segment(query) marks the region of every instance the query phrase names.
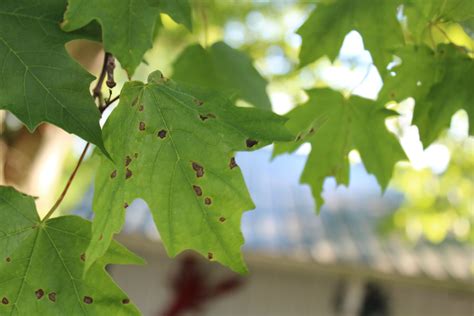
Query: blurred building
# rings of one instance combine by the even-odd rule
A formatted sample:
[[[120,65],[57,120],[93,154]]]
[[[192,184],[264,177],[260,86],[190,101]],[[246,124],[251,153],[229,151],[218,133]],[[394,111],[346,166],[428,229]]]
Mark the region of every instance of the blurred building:
[[[119,240],[148,261],[145,267],[118,266],[111,267],[111,272],[116,280],[130,295],[145,315],[200,315],[303,316],[307,315],[340,316],[437,316],[474,316],[473,248],[450,240],[438,245],[421,242],[411,244],[400,236],[380,234],[380,224],[386,215],[396,209],[403,199],[401,194],[390,189],[382,195],[374,178],[366,173],[362,165],[354,165],[351,170],[351,186],[337,188],[332,180],[326,181],[324,193],[326,202],[319,215],[314,214],[314,203],[309,187],[301,185],[298,180],[306,159],[303,155],[282,156],[270,162],[271,151],[264,149],[251,154],[243,153],[236,155],[257,208],[244,214],[242,228],[246,240],[244,254],[251,273],[240,278],[225,268],[188,254],[169,260],[160,242],[151,216],[144,201],[135,201],[128,209],[126,224]],[[80,212],[89,217],[91,196],[83,201]]]

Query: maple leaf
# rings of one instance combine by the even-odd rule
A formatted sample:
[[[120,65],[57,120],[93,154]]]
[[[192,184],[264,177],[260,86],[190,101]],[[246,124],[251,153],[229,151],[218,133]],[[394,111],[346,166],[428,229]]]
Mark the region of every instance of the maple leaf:
[[[403,45],[404,41],[401,26],[396,17],[397,13],[398,1],[394,0],[379,1],[367,0],[339,0],[326,3],[320,3],[310,16],[297,32],[302,38],[302,44],[299,56],[302,67],[326,55],[332,60],[336,58],[345,37],[350,31],[355,30],[362,35],[365,47],[371,53],[374,63],[382,75],[385,71],[387,66],[392,59],[392,51],[396,48]]]
[[[89,85],[94,78],[78,65],[66,52],[64,45],[71,40],[78,38],[88,37],[87,33],[75,33],[67,34],[62,32],[58,24],[65,9],[65,1],[61,0],[36,1],[26,0],[5,0],[0,2],[0,109],[5,109],[10,111],[32,131],[42,122],[49,122],[94,144],[104,150],[99,122],[100,114],[94,103],[89,91]]]
[[[183,23],[190,29],[192,28],[189,2],[182,0],[177,1],[173,0],[158,1],[152,0],[68,0],[69,4],[62,25],[63,30],[70,32],[81,28],[96,20],[102,27],[102,37],[105,50],[114,54],[130,77],[142,60],[145,52],[152,47],[153,41],[160,23],[159,16],[160,12],[167,13],[179,23]]]
[[[315,89],[307,91],[309,98],[308,102],[295,108],[286,115],[289,119],[286,125],[291,132],[297,135],[296,141],[291,143],[276,144],[274,150],[274,156],[287,152],[293,152],[305,142],[309,142],[312,149],[301,177],[301,181],[310,185],[314,196],[317,202],[317,208],[321,207],[323,201],[321,194],[325,178],[333,176],[339,184],[348,184],[349,176],[349,165],[348,154],[353,149],[357,149],[367,171],[375,175],[376,179],[384,190],[390,180],[395,163],[406,158],[404,153],[396,137],[385,128],[385,119],[389,116],[397,115],[397,113],[386,109],[374,101],[355,96],[346,99],[337,91],[326,89]]]
[[[64,216],[41,222],[37,214],[33,198],[22,194],[10,187],[0,186],[0,216],[9,221],[0,221],[0,315],[87,315],[91,314],[136,315],[140,313],[127,296],[113,281],[105,270],[105,264],[139,264],[143,261],[116,242],[112,243],[103,257],[91,267],[86,277],[82,279],[85,257],[84,253],[90,239],[90,222],[75,216]]]
[[[474,76],[474,60],[460,47],[453,45],[440,44],[435,52],[426,46],[408,46],[397,53],[401,58],[401,64],[393,68],[394,76],[387,76],[379,96],[379,101],[386,102],[391,100],[400,101],[412,96],[415,100],[415,107],[413,119],[413,123],[418,127],[421,141],[425,147],[432,143],[445,128],[449,126],[452,115],[459,109],[464,109],[468,113],[470,134],[474,134],[473,120],[474,114],[474,97],[471,80]]]
[[[257,107],[271,109],[271,104],[266,91],[267,82],[258,72],[252,64],[252,60],[246,55],[222,42],[217,42],[207,49],[198,44],[192,45],[185,49],[173,64],[173,79],[209,89],[229,91],[235,91],[240,98],[252,104]]]
[[[104,253],[113,234],[118,232],[123,225],[125,209],[137,198],[142,198],[148,203],[168,254],[173,256],[186,249],[194,249],[212,261],[217,261],[239,272],[247,271],[239,249],[244,242],[240,229],[240,221],[243,211],[253,209],[254,205],[249,195],[239,168],[234,158],[234,151],[256,149],[275,140],[288,140],[293,138],[283,126],[286,119],[268,111],[255,108],[240,108],[232,105],[226,98],[210,94],[207,98],[197,99],[180,85],[163,77],[159,71],[151,74],[147,84],[139,82],[129,82],[124,86],[118,107],[113,111],[104,128],[105,142],[116,165],[106,158],[102,159],[96,179],[93,207],[95,213],[92,242],[87,252],[88,266]]]

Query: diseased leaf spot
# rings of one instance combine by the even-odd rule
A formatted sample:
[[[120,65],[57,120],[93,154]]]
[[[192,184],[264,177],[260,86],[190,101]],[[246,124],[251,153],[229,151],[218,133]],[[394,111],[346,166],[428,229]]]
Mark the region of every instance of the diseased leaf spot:
[[[296,137],[296,141],[300,141],[302,139],[301,135],[299,135]]]
[[[391,92],[389,96],[390,96],[390,98],[394,99],[395,97],[395,93],[393,92]]]
[[[81,261],[85,262],[86,257],[85,253],[82,253],[80,256]]]
[[[309,134],[313,134],[315,131],[314,127],[313,129],[312,127],[309,131]]]
[[[141,113],[144,109],[144,106],[142,105],[140,105],[138,109]]]
[[[208,259],[211,260],[212,260],[214,256],[213,257],[213,253],[209,252],[208,253]]]
[[[140,131],[144,131],[145,129],[145,124],[142,120],[140,123],[139,121],[139,129]]]
[[[196,173],[196,177],[198,177],[198,178],[203,176],[204,174],[204,168],[202,166],[195,162],[192,162],[192,167],[194,171],[195,169]]]
[[[196,105],[201,106],[205,103],[203,101],[198,99],[195,99],[193,100]]]
[[[85,304],[92,304],[93,302],[93,298],[88,296],[84,296],[83,300]]]
[[[162,139],[166,137],[167,133],[167,131],[163,129],[161,130],[157,133],[157,136]]]
[[[219,218],[219,221],[222,223],[226,221],[226,218],[222,216]]]
[[[125,179],[129,179],[132,175],[132,171],[131,170],[127,168],[126,170]]]
[[[199,114],[200,119],[203,121],[207,120],[209,117],[201,114],[200,116]]]
[[[131,301],[127,298],[126,298],[122,300],[122,304],[129,304],[130,302]]]
[[[3,297],[2,300],[2,304],[7,305],[9,304],[9,300],[5,297]]]
[[[230,169],[232,169],[236,167],[238,167],[238,166],[235,160],[235,157],[231,157],[229,164]]]
[[[193,184],[193,189],[197,196],[202,196],[202,190],[200,186],[194,185]]]
[[[125,166],[127,166],[132,162],[132,158],[130,156],[126,156],[125,161]]]
[[[206,197],[204,200],[204,203],[207,205],[211,205],[212,203],[212,199],[210,197]]]
[[[98,241],[99,239],[99,241],[103,240],[103,234],[100,234]]]
[[[124,204],[124,207],[125,209],[129,207],[129,205],[126,201]]]
[[[258,144],[258,141],[256,140],[251,139],[247,139],[246,142],[247,147],[250,148],[251,148],[257,144]]]
[[[44,294],[45,294],[43,289],[39,289],[35,291],[35,295],[38,300],[42,298],[43,298]]]
[[[52,292],[48,294],[48,297],[50,301],[55,302],[56,302],[57,296],[56,292]]]
[[[11,261],[11,257],[6,257],[5,261],[8,263],[12,262]]]
[[[117,170],[116,170],[112,171],[112,172],[110,176],[111,179],[112,177],[112,179],[116,177],[117,173]]]

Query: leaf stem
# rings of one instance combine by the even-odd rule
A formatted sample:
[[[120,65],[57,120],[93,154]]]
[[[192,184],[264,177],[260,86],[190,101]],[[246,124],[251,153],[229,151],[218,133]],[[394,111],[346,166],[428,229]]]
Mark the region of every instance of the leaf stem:
[[[83,160],[90,145],[90,143],[87,143],[84,148],[78,161],[65,186],[61,194],[53,206],[46,215],[43,219],[42,222],[44,222],[50,218],[59,206],[63,200],[81,164]]]

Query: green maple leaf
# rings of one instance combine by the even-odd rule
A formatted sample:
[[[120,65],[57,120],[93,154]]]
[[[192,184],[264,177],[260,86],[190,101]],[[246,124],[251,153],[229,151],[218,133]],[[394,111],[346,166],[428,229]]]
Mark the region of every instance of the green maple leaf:
[[[33,198],[24,195],[9,187],[0,186],[0,216],[5,220],[0,222],[0,314],[5,315],[133,315],[140,314],[123,291],[115,284],[105,270],[105,265],[111,263],[122,264],[139,263],[143,261],[131,253],[118,243],[113,242],[103,258],[94,264],[85,278],[82,278],[84,265],[84,253],[90,239],[90,222],[75,216],[65,216],[41,222],[37,214]]]
[[[103,43],[106,51],[113,53],[117,58],[124,69],[131,75],[142,60],[144,54],[148,49],[152,47],[156,24],[159,13],[159,8],[155,6],[150,5],[147,0],[68,0],[69,4],[61,27],[66,31],[73,31],[81,28],[87,25],[94,20],[101,24],[102,30]]]
[[[407,27],[416,42],[421,43],[425,37],[429,39],[432,37],[432,28],[437,28],[441,25],[446,23],[455,22],[470,26],[474,24],[474,2],[471,0],[432,0],[428,1],[424,0],[404,0],[404,13],[407,17]]]
[[[451,45],[440,44],[435,52],[426,46],[407,46],[397,53],[401,58],[401,64],[393,68],[395,76],[387,76],[379,96],[379,101],[386,102],[390,100],[401,101],[412,96],[416,101],[413,119],[413,123],[418,127],[421,141],[425,147],[432,143],[445,128],[449,126],[452,115],[459,109],[463,109],[467,111],[470,121],[470,134],[473,134],[473,119],[474,115],[473,102],[474,97],[471,80],[474,76],[474,60],[465,53],[462,48]]]
[[[173,65],[173,78],[177,80],[199,86],[217,90],[226,90],[236,92],[239,97],[257,107],[271,109],[271,104],[266,91],[267,81],[262,77],[254,67],[250,58],[246,55],[222,42],[217,42],[207,49],[197,44],[187,47],[183,53],[176,60]]]
[[[413,122],[418,127],[421,140],[425,147],[432,143],[440,134],[445,128],[449,127],[452,115],[458,110],[463,109],[467,112],[469,119],[469,134],[474,136],[474,88],[473,84],[474,72],[474,59],[470,58],[467,54],[460,53],[453,45],[442,45],[437,53],[443,52],[443,63],[444,73],[440,81],[433,85],[426,98],[418,101],[415,107],[414,113]]]
[[[18,117],[30,130],[34,130],[41,122],[48,122],[56,125],[69,132],[77,135],[103,149],[103,145],[99,123],[100,114],[94,103],[89,91],[89,85],[94,78],[78,65],[67,53],[64,46],[67,42],[77,38],[88,37],[83,33],[75,33],[67,34],[62,32],[58,24],[62,17],[66,3],[62,0],[35,1],[27,0],[5,0],[0,2],[0,109],[5,109],[10,111]]]
[[[150,75],[148,84],[137,82],[128,82],[122,91],[118,107],[113,111],[104,128],[105,142],[116,164],[103,157],[96,180],[93,207],[95,213],[92,242],[87,251],[88,265],[103,254],[113,234],[118,232],[123,225],[125,209],[137,198],[142,198],[148,203],[168,254],[173,256],[186,249],[193,249],[214,261],[218,261],[238,272],[247,271],[239,249],[244,242],[240,229],[240,221],[243,211],[253,209],[254,205],[249,195],[240,171],[233,157],[234,151],[255,149],[276,140],[288,140],[293,138],[283,126],[286,119],[268,111],[254,108],[241,108],[231,105],[228,100],[220,96],[197,99],[179,85],[162,77],[160,71]]]
[[[392,59],[392,51],[396,48],[403,45],[404,41],[400,24],[397,19],[397,13],[398,1],[394,0],[375,1],[371,0],[338,0],[328,3],[320,3],[310,16],[297,32],[302,38],[302,44],[299,57],[302,66],[306,65],[325,55],[332,60],[336,58],[345,37],[350,31],[355,30],[362,35],[365,47],[370,51],[374,62],[380,73],[384,73],[388,64]]]
[[[295,142],[275,145],[274,155],[294,151],[305,142],[309,142],[312,149],[301,177],[301,181],[310,185],[318,207],[322,205],[323,200],[321,196],[324,181],[326,177],[333,176],[339,184],[348,184],[349,174],[349,167],[348,154],[353,149],[357,149],[367,171],[375,175],[376,179],[383,189],[389,184],[395,162],[406,158],[406,157],[396,137],[387,130],[384,124],[386,117],[398,114],[388,110],[376,102],[355,96],[346,99],[338,92],[328,89],[315,89],[307,91],[310,100],[305,104],[296,108],[289,112],[287,126],[289,130],[298,136]]]
[[[152,47],[160,22],[159,13],[166,13],[178,23],[183,23],[190,31],[192,27],[191,10],[188,0],[72,0],[68,0],[69,4],[62,25],[63,30],[70,32],[82,28],[95,20],[102,26],[102,37],[105,50],[114,54],[130,77],[141,62],[146,51]]]

